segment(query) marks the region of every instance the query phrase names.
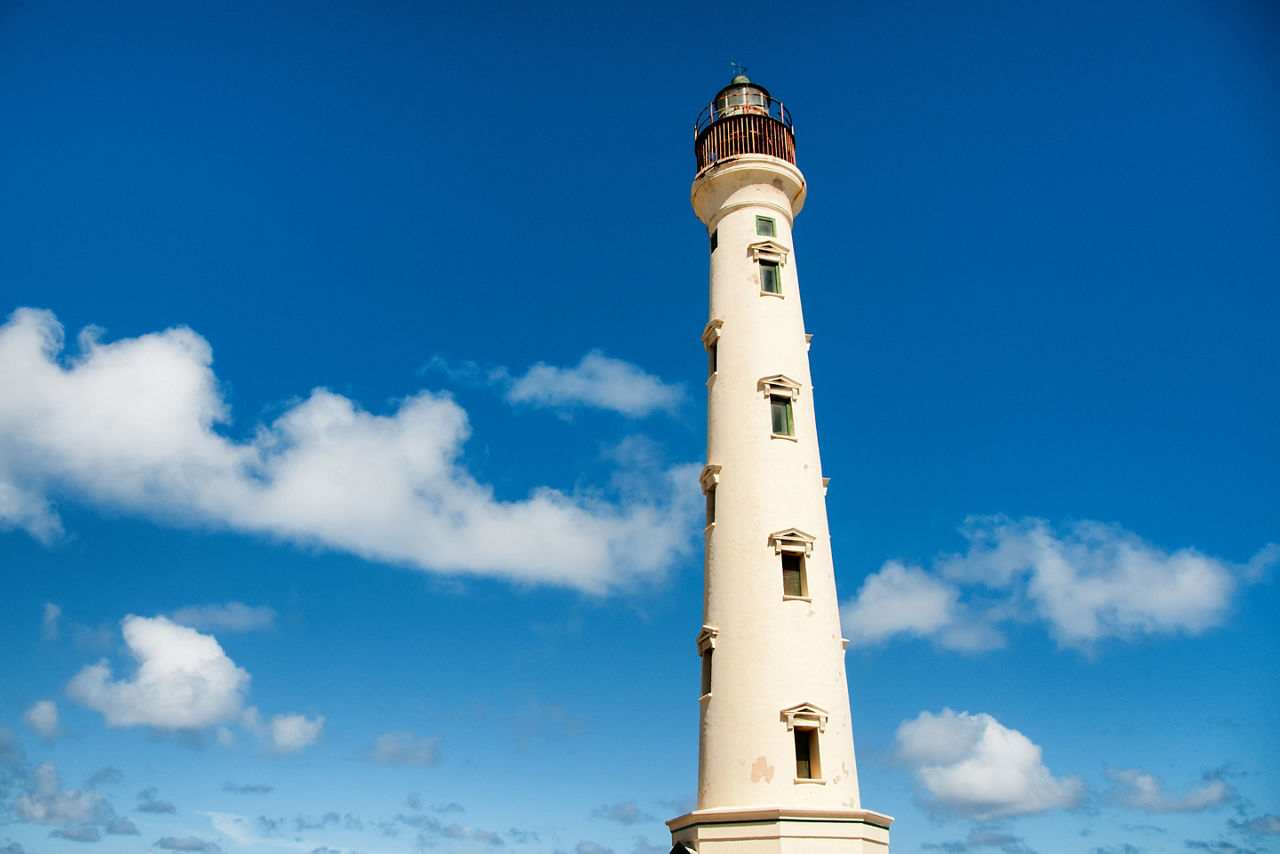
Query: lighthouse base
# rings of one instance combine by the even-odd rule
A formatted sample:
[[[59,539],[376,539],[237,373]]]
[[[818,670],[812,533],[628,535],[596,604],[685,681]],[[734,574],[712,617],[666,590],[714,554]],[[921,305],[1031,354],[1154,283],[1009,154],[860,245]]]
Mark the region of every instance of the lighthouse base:
[[[888,854],[890,817],[867,810],[825,810],[764,807],[760,808],[698,810],[667,822],[674,841],[699,854]]]

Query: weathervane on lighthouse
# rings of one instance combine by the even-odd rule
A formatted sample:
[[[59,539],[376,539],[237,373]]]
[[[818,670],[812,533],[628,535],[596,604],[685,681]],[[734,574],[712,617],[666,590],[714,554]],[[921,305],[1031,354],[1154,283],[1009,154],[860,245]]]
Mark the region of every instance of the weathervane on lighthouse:
[[[707,463],[700,478],[707,504],[703,624],[696,643],[702,662],[697,810],[669,821],[675,854],[867,854],[888,851],[890,817],[861,808],[840,624],[817,436],[792,224],[805,202],[806,183],[795,163],[794,128],[788,110],[736,65],[734,78],[701,113],[695,125],[696,174],[691,191],[692,204],[710,237],[710,318],[701,337],[709,356]]]

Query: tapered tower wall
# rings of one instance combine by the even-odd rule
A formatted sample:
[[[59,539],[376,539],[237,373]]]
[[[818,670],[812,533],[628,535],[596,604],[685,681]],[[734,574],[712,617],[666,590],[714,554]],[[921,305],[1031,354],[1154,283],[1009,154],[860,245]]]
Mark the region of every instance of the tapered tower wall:
[[[751,140],[711,125],[698,138],[699,171],[692,189],[692,205],[710,235],[710,315],[703,339],[709,350],[707,466],[703,474],[704,490],[712,492],[706,536],[704,618],[697,646],[706,663],[700,709],[698,810],[669,822],[674,838],[703,854],[722,852],[886,852],[890,819],[861,808],[821,463],[792,226],[807,194],[803,176],[792,162],[789,115],[785,123],[772,119],[759,147],[788,156],[750,151]],[[738,146],[728,157],[706,151],[707,139]],[[798,761],[800,739],[811,747],[807,766]],[[785,420],[774,420],[778,406],[790,408]],[[794,575],[784,583],[784,564]]]

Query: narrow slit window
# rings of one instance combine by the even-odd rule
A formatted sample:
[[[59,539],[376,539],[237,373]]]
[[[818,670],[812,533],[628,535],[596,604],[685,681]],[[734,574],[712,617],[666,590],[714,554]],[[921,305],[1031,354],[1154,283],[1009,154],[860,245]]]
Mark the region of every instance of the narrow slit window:
[[[706,696],[710,694],[712,689],[712,670],[713,648],[709,647],[703,651],[702,656],[701,687],[701,695]]]
[[[763,260],[759,262],[760,282],[760,288],[763,293],[778,294],[781,292],[780,283],[779,266],[776,262]]]
[[[717,371],[718,365],[717,352],[718,344],[714,342],[708,346],[709,364],[709,375],[715,375]]]
[[[717,249],[718,245],[718,229],[713,230],[710,236],[710,251],[713,252]]]
[[[706,502],[706,525],[709,526],[715,523],[716,513],[716,492],[714,488],[707,491],[705,496]]]
[[[788,552],[783,552],[781,556],[784,596],[803,597],[807,595],[804,568],[804,556],[798,553]]]
[[[817,729],[796,727],[794,730],[796,758],[796,778],[801,779],[820,779],[820,771],[818,751],[818,733]]]
[[[758,236],[763,236],[772,237],[776,236],[776,224],[774,219],[761,216],[756,216],[756,232]]]
[[[771,396],[770,400],[772,431],[773,435],[788,436],[794,436],[794,429],[792,410],[792,402],[789,397]]]

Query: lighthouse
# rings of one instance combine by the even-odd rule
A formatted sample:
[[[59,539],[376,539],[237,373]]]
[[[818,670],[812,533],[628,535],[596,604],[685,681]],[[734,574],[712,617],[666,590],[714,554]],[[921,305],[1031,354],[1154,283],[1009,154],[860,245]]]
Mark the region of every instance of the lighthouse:
[[[701,661],[697,810],[667,822],[677,854],[859,854],[888,851],[890,817],[863,809],[857,778],[849,696],[825,502],[827,480],[821,467],[809,364],[810,339],[803,320],[793,222],[806,200],[806,181],[795,163],[794,127],[788,110],[765,89],[741,74],[718,93],[695,122],[696,173],[690,194],[694,211],[708,231],[710,260],[710,312],[701,340],[708,353],[707,463],[700,476],[706,503],[703,623],[695,641]]]

